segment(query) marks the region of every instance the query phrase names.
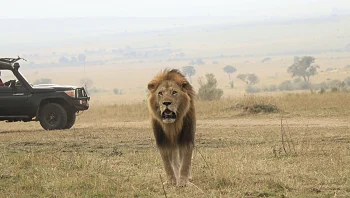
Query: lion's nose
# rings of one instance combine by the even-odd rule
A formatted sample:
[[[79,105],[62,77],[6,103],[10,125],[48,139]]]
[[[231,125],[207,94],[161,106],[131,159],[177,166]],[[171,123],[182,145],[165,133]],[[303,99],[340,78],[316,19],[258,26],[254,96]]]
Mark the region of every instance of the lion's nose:
[[[172,102],[163,102],[163,105],[168,106],[172,104]]]

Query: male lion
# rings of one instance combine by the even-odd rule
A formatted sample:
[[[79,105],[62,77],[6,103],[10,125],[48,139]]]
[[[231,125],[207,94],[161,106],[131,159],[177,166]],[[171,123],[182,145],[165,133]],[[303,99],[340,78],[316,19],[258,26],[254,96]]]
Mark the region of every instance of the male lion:
[[[148,106],[151,116],[151,122],[154,133],[155,139],[163,161],[167,178],[167,183],[171,185],[185,186],[188,184],[191,173],[190,173],[192,153],[194,146],[194,140],[196,127],[196,123],[194,103],[194,96],[195,94],[191,86],[183,75],[176,69],[169,70],[167,69],[156,76],[148,85],[148,87],[150,94],[148,101]]]

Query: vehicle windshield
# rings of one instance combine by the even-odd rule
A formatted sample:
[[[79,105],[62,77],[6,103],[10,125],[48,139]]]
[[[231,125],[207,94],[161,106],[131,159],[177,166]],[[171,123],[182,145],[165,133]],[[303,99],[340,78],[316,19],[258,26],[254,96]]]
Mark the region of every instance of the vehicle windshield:
[[[26,79],[25,75],[24,75],[19,71],[18,71],[25,80],[25,82],[26,80],[31,87],[34,86]],[[18,80],[18,79],[17,78],[17,80]]]

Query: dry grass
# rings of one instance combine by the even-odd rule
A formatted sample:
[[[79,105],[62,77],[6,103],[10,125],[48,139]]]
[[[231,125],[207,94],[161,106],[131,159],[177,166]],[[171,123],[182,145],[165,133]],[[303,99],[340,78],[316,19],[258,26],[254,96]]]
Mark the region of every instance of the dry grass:
[[[193,182],[198,188],[191,186],[184,188],[165,187],[167,197],[350,197],[350,168],[350,141],[348,116],[350,105],[350,94],[340,93],[331,94],[294,94],[270,97],[266,96],[247,96],[212,102],[197,101],[198,126],[193,165]],[[38,123],[0,123],[0,196],[5,197],[165,197],[159,176],[165,177],[162,165],[148,121],[147,104],[136,104],[134,105],[94,106],[79,117],[76,125],[70,130],[48,132],[41,129]],[[243,109],[231,108],[236,104],[248,105],[257,104],[268,104],[275,105],[282,111],[272,114],[261,113],[257,114],[243,113]],[[283,143],[281,139],[281,116],[287,135],[285,141],[293,141],[296,151],[292,154],[283,152]]]

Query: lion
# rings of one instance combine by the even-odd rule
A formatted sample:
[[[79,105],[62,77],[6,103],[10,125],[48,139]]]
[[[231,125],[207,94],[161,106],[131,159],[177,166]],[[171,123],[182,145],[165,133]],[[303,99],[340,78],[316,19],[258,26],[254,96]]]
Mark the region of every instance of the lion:
[[[186,80],[185,76],[175,69],[166,69],[155,77],[148,85],[148,89],[150,93],[148,100],[148,106],[151,118],[151,123],[156,141],[156,143],[162,159],[167,177],[167,181],[164,183],[171,185],[186,186],[191,178],[191,163],[194,146],[195,133],[196,129],[196,120],[194,102],[195,93],[190,83]]]

